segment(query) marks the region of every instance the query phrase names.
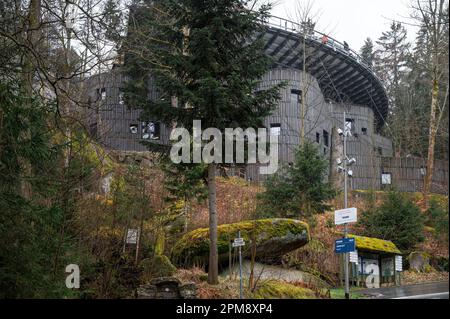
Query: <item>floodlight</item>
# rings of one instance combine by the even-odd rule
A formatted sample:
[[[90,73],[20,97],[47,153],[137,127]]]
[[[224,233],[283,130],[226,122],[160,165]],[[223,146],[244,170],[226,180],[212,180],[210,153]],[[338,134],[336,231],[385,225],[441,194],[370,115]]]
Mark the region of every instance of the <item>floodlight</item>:
[[[353,171],[352,170],[348,170],[348,172],[347,172],[349,177],[353,177]]]

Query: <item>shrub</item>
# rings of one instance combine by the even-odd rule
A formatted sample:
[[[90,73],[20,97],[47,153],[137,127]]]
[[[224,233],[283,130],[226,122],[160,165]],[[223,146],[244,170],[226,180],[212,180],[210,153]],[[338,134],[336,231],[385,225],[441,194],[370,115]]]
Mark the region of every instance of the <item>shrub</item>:
[[[280,169],[278,173],[271,176],[265,181],[265,192],[258,195],[258,214],[262,217],[282,217],[289,218],[310,217],[316,214],[324,212],[331,208],[325,203],[334,197],[336,193],[330,184],[324,180],[328,170],[328,162],[319,152],[318,148],[310,142],[307,142],[296,151],[294,163],[288,167]]]
[[[449,232],[449,215],[448,206],[444,207],[435,200],[430,201],[430,206],[426,213],[427,217],[427,224],[435,229],[436,236],[444,239],[448,242]]]
[[[364,229],[364,235],[392,241],[396,244],[399,249],[409,251],[418,243],[424,240],[423,232],[424,226],[424,219],[420,210],[417,206],[403,195],[395,192],[391,192],[380,206],[373,206],[363,213],[360,219],[360,224]]]
[[[142,281],[147,282],[153,278],[162,277],[169,277],[173,275],[176,271],[176,267],[172,264],[167,256],[163,255],[156,255],[152,258],[141,260],[140,266],[142,270]]]

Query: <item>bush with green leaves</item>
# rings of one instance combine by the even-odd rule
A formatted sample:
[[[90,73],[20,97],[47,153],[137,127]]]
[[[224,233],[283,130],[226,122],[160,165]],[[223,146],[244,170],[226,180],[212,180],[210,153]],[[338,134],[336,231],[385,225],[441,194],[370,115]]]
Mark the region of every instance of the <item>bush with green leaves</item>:
[[[265,182],[265,191],[258,196],[258,214],[262,217],[287,217],[289,218],[310,217],[318,213],[322,213],[331,208],[326,202],[334,197],[336,193],[329,182],[326,181],[326,175],[328,171],[328,162],[320,153],[316,145],[307,142],[296,151],[294,163],[287,167],[280,169],[279,172],[269,177]]]
[[[448,241],[449,235],[449,214],[448,205],[444,207],[434,200],[430,201],[428,210],[426,212],[427,220],[427,224],[432,227],[433,227],[435,231],[436,237],[441,238]]]
[[[423,229],[424,231],[424,218],[422,213],[419,208],[409,199],[403,194],[396,192],[390,192],[382,203],[378,206],[373,205],[361,215],[359,224],[364,228],[364,235],[391,241],[395,243],[400,250],[408,251],[414,248],[417,243],[424,241]]]

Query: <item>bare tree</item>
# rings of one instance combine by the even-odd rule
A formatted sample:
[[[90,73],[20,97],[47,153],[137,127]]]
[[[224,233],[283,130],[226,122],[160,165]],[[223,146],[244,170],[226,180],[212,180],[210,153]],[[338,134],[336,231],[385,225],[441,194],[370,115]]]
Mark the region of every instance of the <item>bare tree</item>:
[[[430,85],[431,97],[429,128],[427,167],[424,183],[423,192],[425,201],[427,204],[427,197],[431,190],[434,168],[436,136],[447,104],[448,96],[448,82],[444,100],[439,102],[443,78],[446,71],[448,75],[448,61],[444,61],[445,51],[448,47],[448,7],[449,5],[447,0],[416,0],[413,7],[415,12],[413,17],[419,21],[424,27],[425,32],[427,32],[428,43],[430,50],[430,61],[429,70],[431,74],[431,81]]]
[[[302,77],[301,92],[300,115],[300,145],[303,145],[305,138],[305,120],[308,106],[307,105],[306,99],[309,88],[312,82],[308,80],[306,63],[308,57],[311,53],[307,47],[307,37],[314,33],[315,26],[320,16],[320,11],[316,10],[311,0],[297,2],[294,11],[294,16],[289,18],[299,24],[301,28],[299,35],[301,36],[302,42]]]

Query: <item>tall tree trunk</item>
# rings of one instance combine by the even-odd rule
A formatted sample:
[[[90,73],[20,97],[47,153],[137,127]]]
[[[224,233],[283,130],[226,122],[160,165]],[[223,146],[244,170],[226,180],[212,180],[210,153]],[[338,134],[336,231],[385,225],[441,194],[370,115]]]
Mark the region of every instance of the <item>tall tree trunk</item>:
[[[31,49],[38,53],[39,39],[41,19],[41,0],[30,0],[28,16],[28,28],[26,33],[26,37]],[[36,69],[34,65],[34,61],[35,57],[32,52],[27,51],[25,55],[23,69],[23,77],[24,95],[30,100],[33,94],[33,83]],[[32,170],[31,165],[28,160],[19,157],[19,161],[22,168],[20,187],[20,191],[22,196],[27,199],[30,199],[32,195],[32,188],[28,179],[32,176]],[[29,139],[31,135],[30,131],[29,130],[21,132],[24,139]],[[27,107],[31,107],[31,102]]]
[[[429,141],[428,150],[427,167],[424,185],[423,193],[426,207],[428,205],[428,196],[431,190],[434,167],[435,147],[437,131],[437,117],[436,115],[438,106],[439,84],[437,77],[438,75],[437,68],[436,66],[433,75],[432,97],[431,106],[431,111],[429,128]]]
[[[209,215],[209,226],[210,248],[209,260],[208,271],[208,283],[214,285],[218,284],[218,253],[217,242],[218,238],[217,231],[218,222],[217,222],[216,199],[216,185],[215,181],[216,169],[216,163],[211,163],[208,167],[208,193]]]

